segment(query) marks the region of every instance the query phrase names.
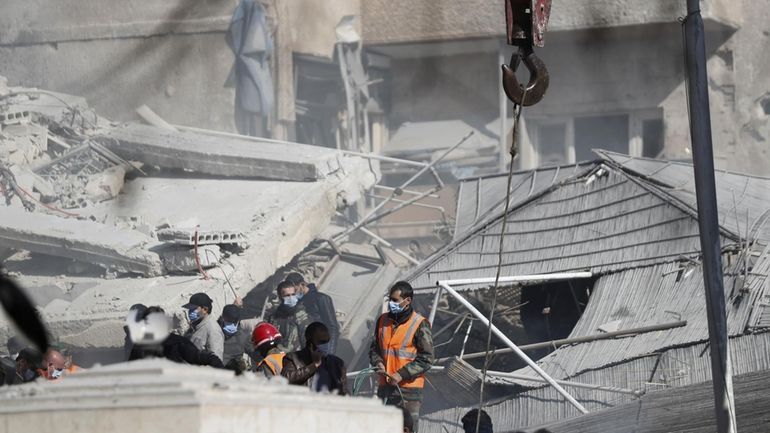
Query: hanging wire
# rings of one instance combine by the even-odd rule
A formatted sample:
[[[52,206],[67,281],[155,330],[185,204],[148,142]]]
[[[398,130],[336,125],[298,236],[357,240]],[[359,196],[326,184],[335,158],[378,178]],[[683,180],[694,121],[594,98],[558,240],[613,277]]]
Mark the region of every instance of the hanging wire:
[[[514,104],[514,120],[512,128],[512,136],[510,152],[511,158],[507,180],[505,204],[499,241],[498,260],[494,285],[492,303],[488,319],[489,323],[486,344],[484,362],[482,372],[482,378],[480,386],[478,411],[477,415],[475,432],[479,433],[480,428],[481,414],[484,403],[484,392],[488,369],[491,360],[490,351],[493,321],[497,302],[498,286],[501,273],[505,237],[511,198],[511,190],[514,167],[514,159],[516,155],[516,136],[518,132],[520,119],[523,109],[523,105]],[[522,101],[526,101],[527,91],[527,87],[524,87]]]

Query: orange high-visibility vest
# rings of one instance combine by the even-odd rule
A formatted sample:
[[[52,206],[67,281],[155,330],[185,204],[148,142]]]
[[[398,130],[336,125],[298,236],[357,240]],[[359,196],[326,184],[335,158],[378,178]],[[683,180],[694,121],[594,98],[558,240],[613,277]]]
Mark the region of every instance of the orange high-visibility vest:
[[[283,360],[286,354],[282,352],[280,353],[268,354],[258,365],[259,369],[262,365],[266,365],[271,371],[275,375],[280,375],[282,370]]]
[[[393,374],[406,365],[415,360],[417,353],[417,349],[412,342],[417,330],[421,323],[427,319],[413,311],[411,315],[407,321],[397,326],[395,321],[389,317],[387,313],[380,316],[377,323],[377,332],[380,348],[380,353],[383,357],[386,370],[389,374]],[[400,382],[398,387],[405,388],[424,388],[424,377],[421,375],[413,379]],[[385,377],[380,376],[380,385],[386,385],[387,381]]]

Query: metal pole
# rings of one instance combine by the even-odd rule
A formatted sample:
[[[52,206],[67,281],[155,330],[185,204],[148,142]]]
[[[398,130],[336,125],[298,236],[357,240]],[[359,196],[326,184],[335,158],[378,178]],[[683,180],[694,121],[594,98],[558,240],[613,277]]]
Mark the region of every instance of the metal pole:
[[[645,333],[666,330],[686,326],[688,321],[678,321],[676,322],[628,329],[606,333],[547,341],[519,346],[522,351],[535,350],[546,348],[554,348],[569,344],[573,344],[597,341],[616,338],[616,337],[631,336]],[[461,355],[463,360],[482,358],[486,357],[486,352],[478,352]],[[505,354],[514,352],[510,349],[503,348],[490,352],[493,354]],[[450,360],[455,357],[447,357],[436,360],[439,362]]]
[[[587,272],[573,272],[561,273],[543,274],[527,275],[500,277],[498,283],[529,283],[578,279],[591,278],[593,273]],[[469,279],[446,280],[441,282],[454,286],[467,285],[472,285],[495,284],[495,278],[473,278]]]
[[[690,111],[690,125],[701,248],[703,256],[703,269],[709,333],[712,379],[718,433],[732,433],[736,431],[735,408],[732,392],[732,377],[728,346],[727,322],[723,281],[719,226],[715,182],[708,87],[707,62],[705,47],[705,31],[698,0],[687,0],[687,17],[685,21],[685,51],[687,71],[688,102]]]
[[[340,65],[340,69],[345,91],[347,107],[347,119],[348,123],[346,132],[350,139],[347,144],[348,150],[360,150],[359,145],[359,140],[357,128],[357,114],[355,108],[354,91],[349,81],[349,77],[347,69],[347,64],[345,58],[343,44],[339,41],[336,46],[338,55],[338,60]]]
[[[429,322],[432,326],[433,325],[435,321],[435,317],[438,309],[438,304],[443,290],[442,289],[440,285],[436,290],[431,309],[429,317]]]
[[[579,410],[583,415],[589,412],[553,379],[522,351],[504,334],[493,324],[488,321],[486,317],[469,302],[455,291],[454,289],[445,282],[440,282],[437,284],[444,289],[462,304],[483,323],[490,328],[492,332],[517,354],[522,360],[548,383],[556,389],[565,399]]]
[[[586,389],[597,390],[616,393],[632,395],[638,397],[645,393],[641,390],[634,390],[623,388],[599,385],[589,384],[571,381],[559,380],[554,380],[559,384],[565,386]],[[517,380],[521,380],[545,383],[544,379],[521,374],[511,373],[492,371],[488,371],[487,375],[503,378],[507,378]]]

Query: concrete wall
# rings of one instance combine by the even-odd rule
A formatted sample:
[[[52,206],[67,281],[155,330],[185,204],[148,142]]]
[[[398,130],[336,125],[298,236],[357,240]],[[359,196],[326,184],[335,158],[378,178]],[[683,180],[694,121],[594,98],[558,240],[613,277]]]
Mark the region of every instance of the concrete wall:
[[[367,43],[376,44],[504,36],[505,32],[504,2],[497,0],[469,0],[460,2],[453,0],[363,0],[364,38]],[[671,22],[671,17],[686,14],[685,0],[576,0],[558,1],[553,2],[549,28],[555,31]],[[700,2],[704,17],[713,21],[727,23],[738,23],[741,15],[740,6],[730,0],[706,0]]]
[[[11,0],[4,2],[0,16],[0,75],[6,76],[11,86],[39,87],[85,97],[100,114],[116,120],[139,120],[133,110],[145,103],[169,122],[234,132],[233,115],[234,90],[223,86],[233,64],[233,56],[225,41],[225,32],[238,0],[175,0],[153,1],[129,0]],[[322,2],[304,0],[287,2],[291,40],[289,48],[292,52],[327,57],[332,56],[336,39],[334,28],[344,15],[360,15],[360,0],[342,0]],[[274,0],[265,0],[269,10],[273,10]]]

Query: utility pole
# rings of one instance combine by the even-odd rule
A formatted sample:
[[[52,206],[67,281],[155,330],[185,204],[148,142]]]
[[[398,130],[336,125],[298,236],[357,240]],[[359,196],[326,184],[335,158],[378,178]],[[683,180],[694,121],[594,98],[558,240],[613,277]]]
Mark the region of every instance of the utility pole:
[[[687,83],[690,112],[690,128],[695,178],[700,239],[703,261],[703,266],[710,347],[711,365],[717,427],[718,433],[736,433],[735,407],[733,397],[732,375],[729,355],[727,325],[723,279],[717,202],[716,195],[708,88],[704,25],[700,11],[700,0],[687,0],[687,16],[684,23],[685,29],[685,47]]]

